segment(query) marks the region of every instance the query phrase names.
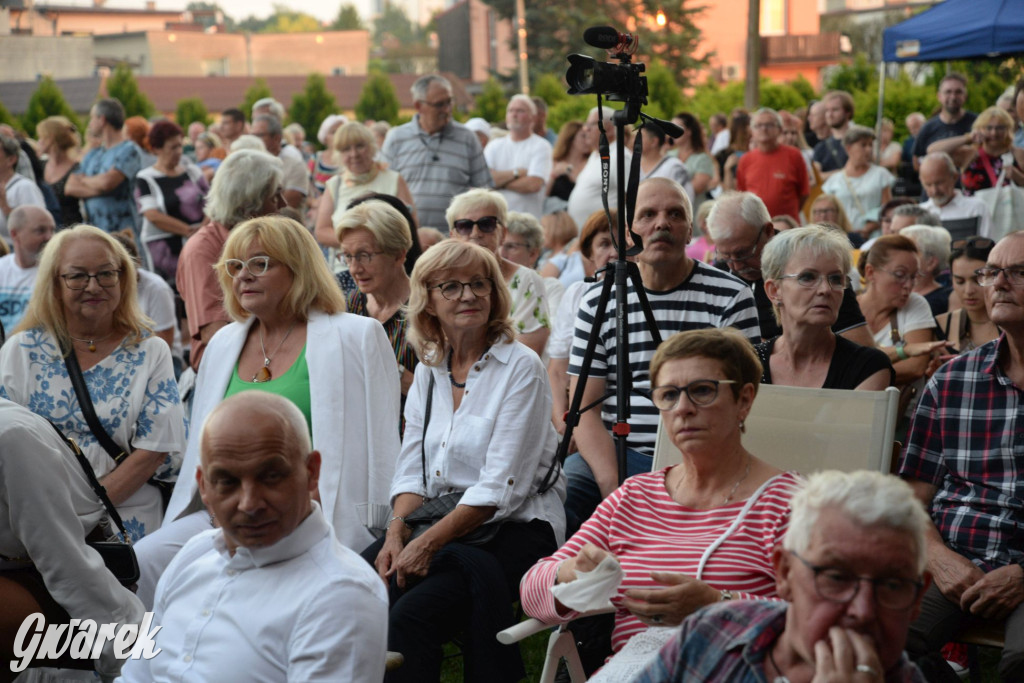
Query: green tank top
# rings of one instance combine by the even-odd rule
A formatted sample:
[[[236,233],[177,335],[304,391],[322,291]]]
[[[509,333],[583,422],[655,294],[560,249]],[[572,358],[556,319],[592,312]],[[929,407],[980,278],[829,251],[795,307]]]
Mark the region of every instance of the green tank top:
[[[311,405],[309,372],[306,360],[306,346],[304,345],[296,360],[284,374],[267,382],[257,383],[243,380],[239,376],[237,363],[232,373],[230,381],[224,396],[226,398],[246,390],[256,390],[270,392],[288,399],[296,405],[305,417],[311,436]]]

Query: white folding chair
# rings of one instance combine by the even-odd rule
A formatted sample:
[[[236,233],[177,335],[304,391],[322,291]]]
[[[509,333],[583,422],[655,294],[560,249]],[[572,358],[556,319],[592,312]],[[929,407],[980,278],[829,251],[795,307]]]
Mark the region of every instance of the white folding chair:
[[[847,471],[866,469],[889,473],[891,464],[900,391],[891,387],[883,391],[857,391],[762,385],[746,420],[746,432],[743,438],[745,448],[759,458],[783,470],[795,470],[803,474],[828,469]],[[653,468],[657,470],[680,462],[681,454],[664,432],[659,421]]]
[[[746,422],[743,444],[751,453],[783,470],[795,470],[803,474],[826,469],[848,470],[868,469],[889,473],[892,456],[900,391],[891,387],[883,391],[853,391],[762,385]],[[552,625],[530,618],[497,634],[498,641],[509,646],[541,631],[552,629],[540,683],[553,683],[559,660],[565,657],[571,682],[583,683],[586,679],[568,624]],[[660,421],[652,470],[657,470],[681,462],[681,454],[664,433]]]

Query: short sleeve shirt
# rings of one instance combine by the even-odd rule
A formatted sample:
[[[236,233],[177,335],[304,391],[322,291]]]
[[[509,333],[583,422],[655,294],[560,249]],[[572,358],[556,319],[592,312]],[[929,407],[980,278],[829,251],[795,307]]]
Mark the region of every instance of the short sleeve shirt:
[[[124,180],[109,193],[83,200],[89,223],[109,232],[113,232],[128,228],[135,231],[138,222],[136,205],[133,194],[135,177],[141,169],[141,158],[139,148],[132,142],[127,140],[109,148],[99,147],[90,151],[81,162],[81,172],[87,176],[100,175],[114,169],[124,175]]]

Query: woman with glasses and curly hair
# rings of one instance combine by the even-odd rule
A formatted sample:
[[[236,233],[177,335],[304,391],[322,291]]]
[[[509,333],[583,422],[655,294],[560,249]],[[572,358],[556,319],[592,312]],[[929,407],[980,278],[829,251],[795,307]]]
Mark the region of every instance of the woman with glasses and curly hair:
[[[552,552],[564,536],[564,478],[555,461],[557,438],[549,419],[552,399],[541,360],[516,338],[510,315],[511,297],[494,254],[479,246],[448,239],[426,251],[414,266],[408,312],[410,335],[421,360],[407,401],[405,434],[391,489],[393,515],[385,536],[362,553],[388,583],[391,596],[388,649],[403,653],[408,664],[387,675],[386,681],[439,681],[443,643],[462,632],[466,680],[518,682],[525,674],[517,649],[500,646],[494,634],[514,623],[512,607],[522,574],[539,558]],[[421,524],[412,522],[428,502],[441,508]]]

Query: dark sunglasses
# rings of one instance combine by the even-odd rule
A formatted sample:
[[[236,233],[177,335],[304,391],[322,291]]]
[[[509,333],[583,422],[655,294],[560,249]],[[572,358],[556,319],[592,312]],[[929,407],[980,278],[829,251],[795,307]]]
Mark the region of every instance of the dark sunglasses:
[[[995,246],[996,242],[989,238],[976,236],[971,238],[957,240],[951,243],[950,259],[950,263],[970,252],[980,260],[987,260],[987,253]]]
[[[477,226],[482,233],[491,233],[495,231],[500,223],[496,216],[485,216],[475,221],[467,219],[460,219],[453,221],[453,229],[460,234],[464,236],[469,236],[472,232],[474,226]]]

